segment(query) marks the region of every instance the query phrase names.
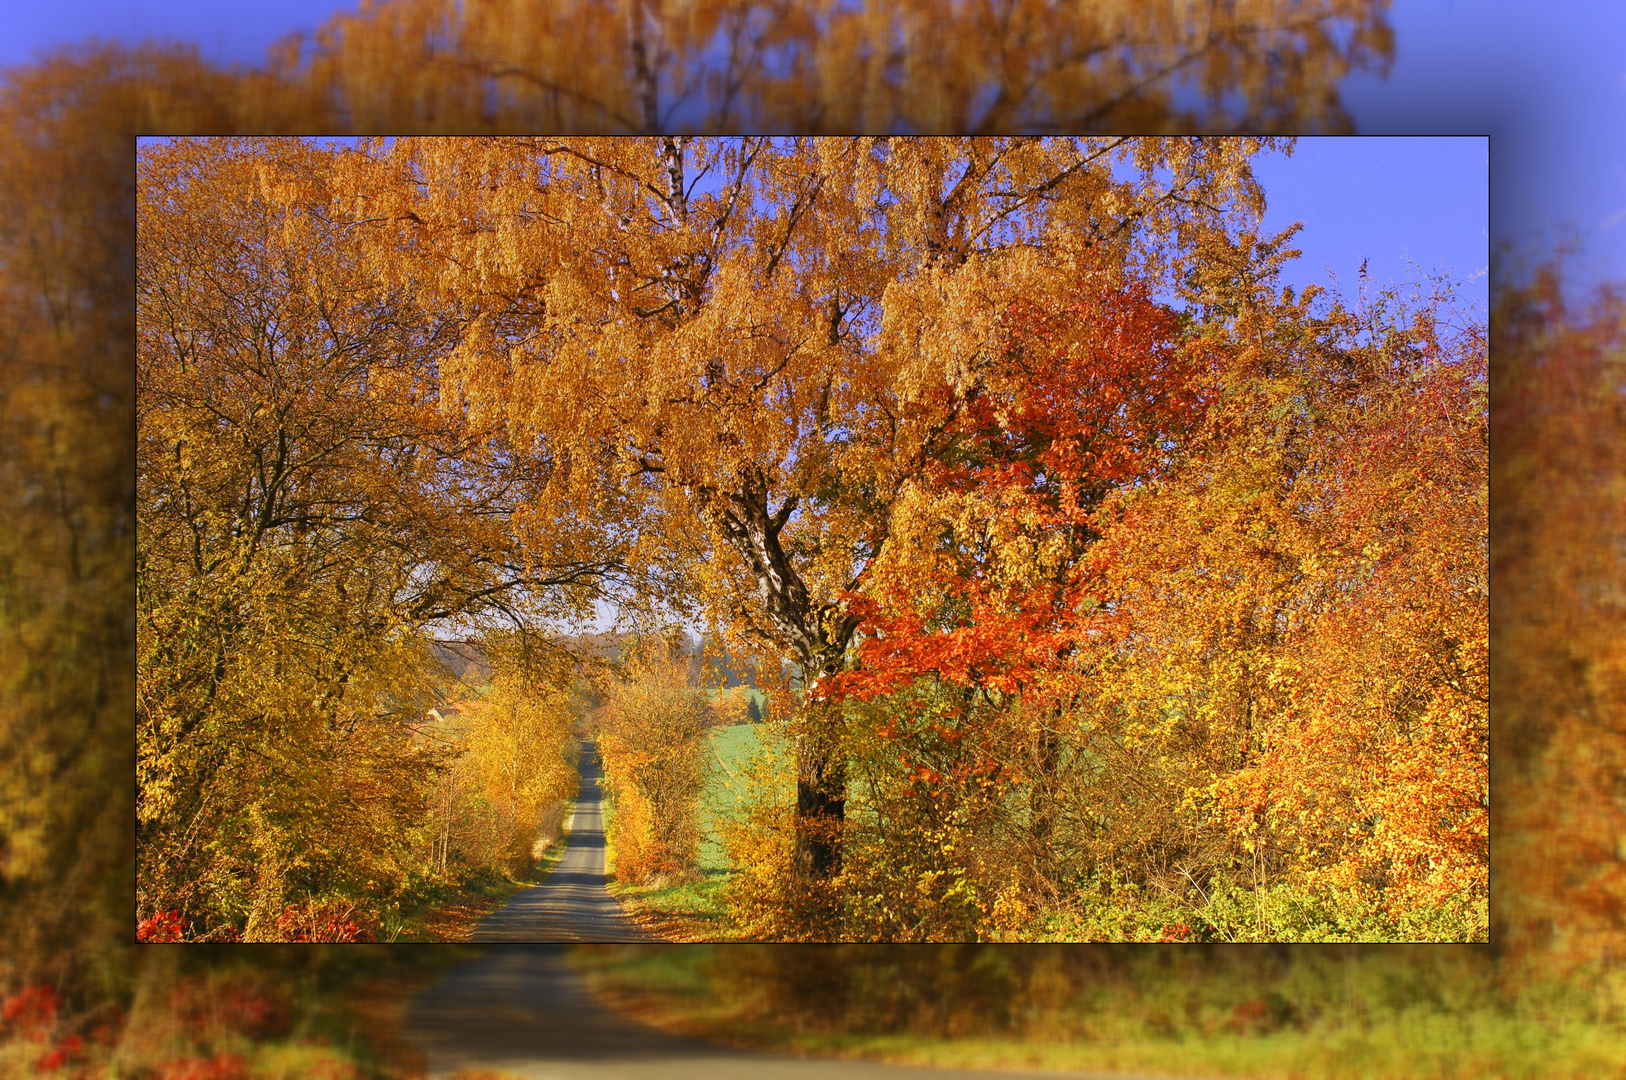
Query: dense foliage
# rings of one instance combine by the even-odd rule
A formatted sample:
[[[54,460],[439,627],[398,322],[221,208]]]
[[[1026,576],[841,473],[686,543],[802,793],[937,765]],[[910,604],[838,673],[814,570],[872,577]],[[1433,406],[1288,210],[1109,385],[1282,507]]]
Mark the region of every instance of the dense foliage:
[[[446,72],[471,72],[428,20],[413,24],[423,33],[394,36],[390,4],[365,8],[378,39],[365,48],[362,33],[332,34],[317,65],[224,73],[184,49],[77,49],[6,71],[0,102],[0,180],[10,212],[0,230],[0,396],[6,428],[0,626],[8,707],[0,721],[0,977],[20,1019],[52,1005],[54,1038],[90,1040],[102,1018],[117,1029],[116,1001],[130,1002],[134,803],[130,798],[135,652],[134,374],[133,191],[130,139],[136,132],[351,131],[375,124],[427,133],[436,124],[510,131],[529,114],[470,75],[469,92],[439,93]],[[1619,947],[1620,734],[1617,716],[1619,524],[1600,495],[1618,487],[1620,298],[1607,292],[1580,306],[1562,303],[1554,272],[1534,291],[1499,282],[1492,388],[1500,448],[1494,472],[1497,649],[1490,670],[1496,694],[1496,834],[1497,940],[1540,964],[1555,954],[1585,960]],[[1212,108],[1159,123],[1223,128],[1236,120],[1223,109],[1229,78],[1274,71],[1272,41],[1242,24],[1217,37],[1259,51],[1256,65],[1215,63]],[[1382,15],[1358,5],[1355,36],[1323,35],[1313,19],[1296,25],[1317,46],[1303,55],[1355,62],[1391,51]],[[1323,109],[1337,102],[1289,80],[1245,78],[1244,116],[1275,116],[1281,101]],[[1125,103],[1131,113],[1081,113],[1075,127],[1142,123],[1144,96],[1103,81],[1101,101]],[[265,961],[288,973],[318,954],[307,949]],[[914,693],[946,695],[959,684],[936,679]],[[1221,56],[1207,27],[1197,37],[1204,56]],[[1295,70],[1334,85],[1310,61]],[[1085,63],[1073,73],[1094,78],[1106,69]],[[318,73],[318,87],[297,81],[302,69]],[[500,80],[506,68],[493,60],[486,74]],[[431,46],[446,64],[424,63]],[[1404,625],[1386,641],[1404,645]]]
[[[991,434],[969,409],[959,455],[928,482],[916,548],[897,544],[866,584],[861,666],[833,680],[832,695],[849,700],[858,800],[841,937],[904,939],[1043,936],[1098,939],[1484,939],[1488,929],[1488,394],[1484,329],[1449,309],[1448,297],[1368,295],[1356,311],[1272,292],[1269,267],[1282,257],[1280,237],[1237,260],[1251,275],[1214,281],[1200,320],[1175,344],[1188,358],[1182,383],[1161,363],[1144,402],[1164,403],[1165,419],[1137,416],[1122,439],[1090,412],[1128,419],[1107,388],[1147,367],[1083,336],[1065,343],[1067,379],[1037,378],[1029,341],[1006,350],[1034,390]]]
[[[808,688],[848,667],[861,614],[850,597],[909,517],[908,506],[941,456],[956,452],[953,427],[982,394],[1021,394],[990,348],[1012,303],[1065,307],[1079,279],[1109,293],[1134,279],[1188,273],[1196,244],[1258,214],[1261,196],[1248,164],[1259,140],[721,140],[668,139],[612,142],[542,139],[395,140],[332,156],[336,205],[384,292],[414,291],[425,307],[465,327],[441,368],[443,395],[475,422],[501,425],[522,469],[530,453],[599,464],[612,485],[605,494],[637,530],[627,558],[644,577],[673,583],[668,605],[698,611],[735,647],[766,650],[763,672],[788,661]],[[802,876],[825,881],[839,866],[846,786],[839,714],[812,707],[797,714],[796,864]],[[592,504],[585,492],[565,506],[550,492],[531,513],[545,521]]]
[[[179,142],[141,154],[138,342],[141,886],[147,907],[205,909],[224,932],[261,936],[298,897],[392,895],[408,881],[437,756],[402,723],[431,704],[425,627],[496,611],[524,627],[581,604],[606,577],[661,583],[645,605],[701,611],[734,645],[755,644],[764,672],[789,660],[802,688],[791,723],[798,794],[773,894],[797,898],[761,929],[772,936],[918,940],[1013,936],[1483,938],[1488,917],[1487,394],[1483,328],[1448,326],[1448,298],[1364,297],[1357,310],[1276,289],[1290,234],[1259,240],[1251,141],[1107,140],[568,141],[482,139],[377,143],[337,152],[294,142]],[[605,752],[632,881],[689,863],[702,709],[654,669],[610,686]]]
[[[615,850],[614,876],[624,883],[642,884],[657,876],[666,882],[692,876],[700,838],[698,802],[709,762],[706,733],[716,723],[717,711],[705,690],[695,687],[690,659],[666,640],[630,638],[615,669],[600,680],[600,705],[592,720],[614,810],[608,821],[608,844]]]
[[[1618,962],[1626,948],[1626,802],[1620,780],[1626,773],[1626,593],[1626,525],[1620,493],[1626,481],[1626,411],[1622,402],[1626,356],[1626,301],[1617,285],[1567,303],[1559,268],[1548,266],[1521,283],[1508,274],[1493,314],[1492,410],[1499,448],[1493,471],[1493,576],[1497,582],[1492,680],[1499,722],[1493,759],[1495,859],[1494,938],[1515,952],[1566,968]]]
[[[350,130],[458,134],[533,131],[605,134],[772,132],[800,134],[910,132],[926,135],[1036,131],[1167,131],[1344,132],[1351,124],[1337,96],[1338,81],[1351,71],[1384,69],[1394,50],[1385,5],[1367,0],[1248,0],[1196,8],[1171,0],[1114,0],[1062,6],[1035,0],[996,5],[944,5],[926,0],[858,6],[825,0],[788,4],[699,1],[656,5],[637,0],[591,0],[566,6],[534,0],[368,0],[357,10],[336,15],[308,41],[287,41],[275,65],[313,103],[328,104]]]
[[[290,904],[360,905],[372,923],[434,861],[445,870],[454,807],[441,774],[465,753],[486,776],[474,796],[507,809],[495,850],[488,840],[481,864],[527,866],[531,837],[542,806],[572,787],[560,750],[571,719],[568,704],[527,700],[528,674],[506,657],[492,694],[465,707],[466,731],[430,739],[415,724],[453,691],[430,651],[429,629],[494,613],[527,627],[544,611],[587,603],[586,587],[615,566],[615,549],[598,543],[593,557],[560,557],[569,539],[553,534],[546,555],[526,547],[510,519],[554,480],[548,464],[500,475],[501,438],[437,407],[434,367],[455,339],[455,328],[426,317],[407,294],[380,294],[328,216],[322,154],[298,143],[176,143],[142,151],[137,187],[137,740],[138,910],[182,912],[198,937],[286,938]],[[438,853],[424,851],[433,817],[442,818]]]

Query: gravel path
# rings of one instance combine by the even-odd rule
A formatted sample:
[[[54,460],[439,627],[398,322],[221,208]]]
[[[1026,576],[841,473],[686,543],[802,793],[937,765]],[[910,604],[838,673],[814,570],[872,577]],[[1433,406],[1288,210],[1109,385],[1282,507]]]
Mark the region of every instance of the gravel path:
[[[605,859],[599,764],[594,742],[583,743],[580,771],[580,791],[571,823],[569,845],[563,857],[541,885],[521,891],[506,906],[478,922],[470,939],[475,942],[557,943],[562,942],[612,943],[646,942],[654,940],[627,917],[618,902],[606,891]]]

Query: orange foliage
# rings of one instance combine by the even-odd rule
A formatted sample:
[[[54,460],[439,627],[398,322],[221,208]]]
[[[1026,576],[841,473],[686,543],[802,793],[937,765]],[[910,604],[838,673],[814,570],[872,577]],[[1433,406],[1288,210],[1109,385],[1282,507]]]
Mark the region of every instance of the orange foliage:
[[[1400,934],[1483,934],[1488,872],[1487,352],[1482,324],[1452,330],[1449,297],[1366,296],[1355,313],[1271,290],[1289,234],[1208,255],[1205,303],[1185,325],[1132,290],[1039,319],[1026,318],[1004,352],[1020,394],[974,402],[930,480],[937,530],[921,529],[865,582],[862,669],[831,681],[835,696],[894,695],[876,734],[895,743],[901,770],[940,798],[971,781],[1028,789],[1027,828],[1063,867],[1069,842],[1094,852],[1070,872],[1099,873],[1128,857],[1134,879],[1205,897],[1227,880],[1260,894],[1277,881],[1354,901]],[[907,720],[911,702],[898,688],[927,677],[966,687],[992,706],[951,708],[930,732]],[[1073,814],[1072,841],[1051,838],[1062,814]],[[953,775],[926,767],[925,759],[959,762]],[[942,737],[965,748],[944,757]]]
[[[1504,284],[1493,318],[1493,413],[1498,446],[1492,496],[1497,639],[1492,673],[1499,715],[1495,760],[1495,940],[1512,950],[1568,967],[1626,953],[1626,801],[1621,798],[1621,777],[1626,774],[1626,511],[1626,410],[1622,403],[1626,299],[1617,288],[1601,289],[1584,308],[1565,304],[1556,268],[1544,268],[1530,285]]]
[[[1488,648],[1486,343],[1482,327],[1448,330],[1450,311],[1439,302],[1372,298],[1359,313],[1313,314],[1305,300],[1249,296],[1227,332],[1226,365],[1199,452],[1166,483],[1119,495],[1116,520],[1091,560],[1115,586],[1102,626],[1119,644],[1100,669],[1101,688],[1126,730],[1162,746],[1185,738],[1202,760],[1184,779],[1186,812],[1227,830],[1233,865],[1241,864],[1256,891],[1277,878],[1355,896],[1402,923],[1449,902],[1484,908],[1488,886]]]
[[[858,652],[863,667],[831,679],[830,694],[869,699],[929,673],[954,683],[1016,694],[1079,645],[1074,613],[1093,606],[1090,583],[1076,575],[1077,559],[1097,534],[1093,512],[1109,491],[1152,477],[1174,443],[1201,415],[1189,351],[1179,346],[1179,316],[1152,300],[1146,282],[1117,285],[1085,271],[1058,299],[1013,302],[1005,313],[999,363],[984,387],[976,388],[948,430],[952,440],[927,470],[925,485],[936,498],[932,510],[943,523],[932,550],[906,547],[873,568],[857,606],[870,613]]]
[[[619,881],[640,884],[655,876],[682,877],[692,871],[698,842],[697,804],[704,779],[705,734],[713,717],[704,691],[691,687],[688,659],[661,641],[635,644],[632,655],[624,660],[620,677],[603,684],[605,702],[598,714],[599,746],[613,802],[608,837],[615,850],[614,872]]]

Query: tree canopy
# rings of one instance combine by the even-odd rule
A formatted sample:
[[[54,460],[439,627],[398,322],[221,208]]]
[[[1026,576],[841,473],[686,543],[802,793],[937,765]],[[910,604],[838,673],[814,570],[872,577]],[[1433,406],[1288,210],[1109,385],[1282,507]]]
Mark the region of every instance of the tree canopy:
[[[399,140],[335,158],[335,184],[367,263],[390,289],[413,288],[434,311],[453,313],[465,328],[441,367],[443,394],[479,423],[502,424],[513,444],[576,461],[618,461],[622,496],[648,507],[636,552],[685,561],[687,587],[718,626],[765,643],[795,662],[806,686],[841,669],[859,617],[847,601],[891,538],[896,507],[910,499],[971,400],[1019,394],[1020,373],[1004,369],[992,353],[1013,304],[1064,304],[1078,282],[1181,281],[1201,239],[1258,215],[1263,199],[1248,167],[1260,141],[1159,139],[717,140],[665,139],[627,142],[520,139]],[[827,732],[810,729],[799,735],[799,802],[805,861],[820,874],[833,871],[845,781]]]
[[[1338,98],[1338,82],[1354,70],[1385,69],[1395,47],[1384,5],[1365,0],[1253,0],[1200,7],[1163,0],[1123,0],[1057,6],[1044,0],[948,5],[924,0],[860,6],[825,0],[794,4],[585,0],[567,4],[520,0],[369,0],[356,11],[333,17],[309,42],[285,42],[278,64],[306,101],[335,104],[348,130],[464,134],[546,130],[582,134],[736,133],[965,135],[1112,132],[1347,133],[1352,125]]]
[[[158,908],[201,895],[221,927],[265,933],[293,890],[401,888],[424,845],[378,827],[385,806],[437,825],[443,865],[454,811],[432,806],[435,775],[517,829],[561,786],[575,668],[539,661],[555,626],[612,593],[653,617],[701,619],[760,672],[791,672],[770,698],[794,748],[795,803],[754,848],[782,908],[756,897],[750,918],[770,936],[923,939],[1013,933],[1027,911],[1120,910],[1124,882],[1200,908],[1212,936],[1482,936],[1488,859],[1484,330],[1454,326],[1449,296],[1365,295],[1354,305],[1278,288],[1293,232],[1262,238],[1254,156],[1287,147],[1254,139],[476,139],[371,139],[343,149],[286,140],[179,141],[142,150],[138,190],[138,613],[142,888]],[[690,805],[703,725],[693,692],[667,683],[621,687],[605,750],[627,808]],[[455,740],[485,784],[409,722],[445,696],[426,654],[435,627],[489,627],[499,617],[522,642]],[[691,858],[695,839],[654,828],[689,812],[650,810],[648,866]],[[632,717],[673,737],[671,762],[628,730]],[[686,760],[676,795],[646,781]]]

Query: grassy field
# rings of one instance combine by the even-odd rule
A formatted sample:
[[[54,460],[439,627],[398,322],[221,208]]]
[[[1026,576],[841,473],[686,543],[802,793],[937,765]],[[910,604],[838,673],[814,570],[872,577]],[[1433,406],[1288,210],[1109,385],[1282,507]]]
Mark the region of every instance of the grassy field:
[[[765,724],[738,724],[709,731],[710,755],[706,787],[700,803],[700,822],[704,837],[700,846],[699,867],[704,873],[726,872],[728,866],[723,837],[726,823],[739,812],[747,797],[753,769],[765,763],[767,756],[784,750],[783,740],[769,734]]]
[[[612,882],[610,888],[634,919],[647,930],[667,940],[694,942],[733,940],[733,936],[724,921],[718,895],[728,882],[730,867],[725,844],[726,825],[742,810],[751,789],[754,771],[769,764],[774,754],[784,752],[783,741],[769,734],[765,724],[741,724],[715,728],[708,733],[709,755],[706,784],[700,800],[699,821],[702,832],[694,880],[673,884],[658,880],[639,887]]]
[[[1509,987],[1490,954],[1464,946],[1383,947],[1301,946],[1278,958],[1248,946],[1098,946],[1038,947],[876,946],[858,952],[776,957],[764,950],[807,948],[762,945],[670,950],[627,947],[578,950],[573,956],[598,989],[625,1011],[668,1029],[740,1046],[809,1055],[956,1068],[1007,1068],[1266,1080],[1572,1080],[1626,1076],[1625,984],[1617,972]]]

